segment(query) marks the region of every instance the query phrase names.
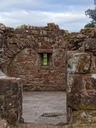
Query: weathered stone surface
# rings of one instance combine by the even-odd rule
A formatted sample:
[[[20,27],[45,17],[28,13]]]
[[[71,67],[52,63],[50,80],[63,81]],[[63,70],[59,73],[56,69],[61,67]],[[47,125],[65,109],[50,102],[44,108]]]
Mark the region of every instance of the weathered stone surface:
[[[64,39],[67,43],[67,50],[70,51],[70,50],[73,51],[77,51],[75,50],[82,51],[83,51],[84,47],[83,49],[83,43],[86,37],[84,34],[80,33],[65,33],[64,35]]]
[[[65,86],[66,82],[65,77],[66,79],[66,49],[76,51],[82,52],[84,53],[72,53],[69,58],[68,57],[69,64],[71,60],[71,64],[72,65],[68,64],[68,70],[70,70],[70,72],[77,73],[95,73],[96,69],[95,56],[94,57],[93,56],[93,52],[95,54],[95,44],[96,40],[94,35],[96,34],[95,29],[89,29],[83,30],[82,29],[80,33],[69,33],[64,30],[61,30],[58,26],[53,23],[49,23],[47,26],[43,27],[26,26],[22,28],[13,29],[11,28],[7,28],[2,32],[6,33],[0,36],[4,38],[4,54],[2,59],[7,61],[5,62],[7,63],[3,63],[2,66],[3,69],[8,75],[22,78],[25,90],[65,90]],[[44,52],[48,53],[50,52],[52,54],[50,64],[51,65],[46,68],[40,66],[40,53],[46,53]],[[91,53],[86,53],[84,52],[90,52]]]
[[[96,94],[96,90],[95,86],[96,80],[96,28],[92,29],[85,29],[80,31],[82,32],[78,33],[69,33],[64,30],[61,30],[58,25],[53,24],[55,23],[51,23],[44,27],[40,27],[26,26],[22,28],[12,29],[14,28],[6,28],[4,25],[0,24],[0,47],[4,48],[0,50],[0,67],[2,67],[3,71],[9,75],[22,78],[25,91],[26,90],[65,90],[66,88],[67,83],[66,82],[68,81],[68,105],[74,110],[82,110],[86,109],[87,110],[92,109],[90,110],[96,109],[96,99],[95,101]],[[4,95],[3,97],[4,92],[0,94],[0,106],[2,106],[3,102],[6,97],[6,105],[10,108],[9,104],[7,102],[11,98],[7,98],[13,93],[11,84],[8,82],[8,89],[7,87],[5,83],[4,86],[5,87],[1,87],[1,91],[8,90],[8,97]],[[50,65],[46,67],[45,67],[41,65],[40,54],[43,53],[50,53],[51,55],[50,61]],[[17,120],[17,116],[16,112],[14,112],[12,108],[9,112],[8,116],[12,114],[11,118],[12,122],[16,122],[14,121]],[[73,52],[68,52],[68,58],[66,59],[66,51],[71,51]],[[15,104],[14,103],[13,99],[17,99],[14,95],[12,100],[12,104]],[[68,59],[68,71],[67,68],[67,60]],[[15,88],[15,92],[19,89]],[[68,80],[65,79],[67,79],[67,72],[68,74]],[[2,107],[1,107],[0,112],[2,112]],[[10,91],[9,86],[9,84],[11,89]],[[20,97],[22,97],[21,94]]]
[[[76,123],[67,125],[63,125],[61,124],[57,126],[51,125],[44,125],[36,124],[38,125],[34,124],[26,124],[20,125],[20,127],[18,128],[96,128],[96,123],[83,123],[79,124],[81,123],[79,122]]]
[[[71,75],[70,80],[68,83],[69,84],[68,87],[69,85],[68,94],[68,104],[72,109],[77,110],[86,110],[91,109],[89,110],[96,109],[96,97],[95,99],[96,95],[96,74],[84,75],[78,74],[76,75]]]
[[[10,128],[8,125],[7,121],[3,119],[0,118],[0,128]]]
[[[0,23],[0,33],[4,32],[6,30],[6,26],[4,24]]]
[[[19,121],[22,116],[22,89],[21,80],[18,78],[12,78],[5,76],[7,77],[2,76],[4,77],[0,77],[0,115],[1,117],[6,119],[9,122],[7,123],[14,124],[18,121]]]
[[[72,52],[67,52],[67,55],[68,59],[67,57],[68,61],[68,72],[71,73],[90,73],[91,66],[92,60],[91,59],[91,55],[87,53],[81,52],[76,52],[70,51]]]
[[[85,124],[92,124],[96,123],[96,110],[82,110],[78,111],[74,111],[72,115],[73,117],[73,125],[74,123]]]
[[[41,91],[48,90],[46,91],[51,90],[65,90],[66,88],[66,81],[65,79],[67,74],[66,73],[66,43],[63,39],[63,34],[66,32],[62,30],[60,30],[58,26],[52,23],[50,24],[49,24],[45,27],[29,27],[21,29],[17,29],[13,31],[10,30],[7,36],[7,40],[8,48],[5,48],[4,51],[4,56],[2,57],[6,58],[6,62],[7,63],[3,64],[3,70],[10,76],[18,77],[22,79],[23,81],[24,89],[27,90],[43,90]],[[42,66],[41,63],[41,56],[39,55],[43,53],[50,53],[50,60],[49,58],[50,64],[47,66]],[[13,36],[12,34],[13,32]],[[11,37],[10,35],[11,33]]]
[[[84,44],[85,46],[84,45],[85,49],[84,47],[85,51],[90,52],[92,52],[95,56],[96,54],[96,38],[89,38],[85,40]]]
[[[0,23],[0,66],[1,68],[1,64],[4,63],[4,58],[3,60],[4,53],[3,46],[4,48],[5,38],[5,34],[6,26]]]
[[[93,28],[81,29],[80,33],[81,33],[87,37],[90,38],[96,38],[96,28],[95,27]]]
[[[96,73],[96,56],[92,56],[91,58],[92,64],[91,62],[91,67],[90,72],[92,73]]]

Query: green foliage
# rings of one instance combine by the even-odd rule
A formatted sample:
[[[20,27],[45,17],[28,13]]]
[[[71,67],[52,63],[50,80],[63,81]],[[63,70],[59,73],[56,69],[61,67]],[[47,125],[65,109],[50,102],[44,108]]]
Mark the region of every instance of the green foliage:
[[[89,18],[91,18],[93,22],[95,21],[96,23],[96,8],[94,9],[88,9],[86,12],[85,10],[85,14],[89,16]]]
[[[48,54],[43,54],[43,65],[46,66],[48,65]]]
[[[84,27],[87,28],[92,28],[96,27],[96,22],[91,21],[91,22],[85,25]]]
[[[85,14],[89,16],[89,18],[93,19],[92,20],[91,22],[85,25],[85,28],[89,28],[96,27],[96,8],[94,9],[87,9],[89,10],[85,11]]]

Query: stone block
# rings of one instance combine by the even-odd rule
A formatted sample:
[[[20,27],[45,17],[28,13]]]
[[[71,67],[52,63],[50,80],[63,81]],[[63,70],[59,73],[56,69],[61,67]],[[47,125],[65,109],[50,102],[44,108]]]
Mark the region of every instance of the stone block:
[[[85,51],[90,52],[92,52],[95,56],[96,54],[96,38],[88,38],[90,39],[86,39],[84,43],[84,45]]]
[[[91,61],[91,67],[90,72],[92,73],[96,73],[96,56],[93,56],[92,54]]]
[[[76,74],[72,75],[69,75],[68,78],[68,106],[72,108],[74,110],[93,110],[95,109],[96,111],[96,74],[85,75],[81,74]]]
[[[87,53],[77,52],[70,51],[72,52],[67,52],[67,57],[68,61],[67,59],[68,63],[68,72],[71,73],[89,73],[90,72],[91,64],[91,55]]]
[[[79,111],[74,111],[72,114],[73,119],[72,123],[78,123],[79,122],[81,124],[92,124],[96,123],[96,110],[81,110]]]
[[[54,29],[59,29],[59,26],[53,23],[48,23],[47,25],[49,29],[53,30]]]
[[[0,77],[0,115],[1,117],[6,119],[9,122],[7,123],[14,124],[19,121],[20,121],[20,120],[22,117],[22,88],[21,79],[17,78],[10,78],[12,77],[2,76],[4,77]]]

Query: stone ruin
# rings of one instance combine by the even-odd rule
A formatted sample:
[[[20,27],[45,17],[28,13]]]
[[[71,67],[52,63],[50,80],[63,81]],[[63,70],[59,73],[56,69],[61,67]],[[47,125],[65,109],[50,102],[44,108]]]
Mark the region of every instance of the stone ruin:
[[[66,69],[66,47],[63,39],[63,35],[65,32],[64,30],[60,30],[59,27],[53,24],[48,24],[48,26],[44,27],[30,27],[30,26],[27,28],[15,29],[15,30],[11,28],[7,29],[6,34],[7,38],[6,41],[6,45],[4,49],[4,53],[5,53],[3,57],[6,58],[6,62],[2,67],[4,71],[8,76],[17,77],[21,78],[23,82],[24,88],[24,90],[28,91],[32,91],[36,90],[40,91],[65,90],[66,88]],[[48,60],[46,67],[43,63],[44,55],[47,55],[47,62]]]
[[[25,91],[66,91],[67,93],[68,122],[75,122],[79,120],[82,122],[96,122],[96,64],[96,28],[91,29],[83,29],[77,33],[69,33],[68,31],[62,30],[58,26],[53,23],[49,23],[46,27],[40,27],[26,26],[23,28],[17,28],[15,29],[8,27],[2,31],[2,28],[0,28],[0,43],[2,44],[3,51],[2,60],[4,60],[2,64],[0,64],[2,70],[6,75],[11,77],[0,77],[0,112],[3,117],[8,120],[10,116],[14,116],[14,122],[19,121],[22,116],[22,91],[21,82]],[[11,114],[13,115],[9,115],[10,111],[12,111]],[[16,78],[10,78],[14,76]],[[13,122],[10,119],[9,122]],[[43,57],[46,56],[46,59]],[[22,78],[20,79],[17,78]]]
[[[78,37],[74,39],[72,46],[70,45],[72,49],[70,51],[68,47],[67,54],[67,85],[68,107],[72,109],[71,110],[72,121],[75,122],[79,120],[84,123],[85,122],[93,123],[96,122],[96,84],[96,28],[92,29],[89,29],[81,30],[81,32],[77,34],[76,33],[76,37]],[[78,46],[76,49],[76,43],[77,45]],[[75,35],[71,35],[74,37]],[[76,39],[76,42],[75,41]]]
[[[22,121],[22,84],[20,78],[10,77],[9,77],[2,72],[2,65],[7,61],[5,60],[7,59],[3,58],[4,54],[4,49],[6,42],[5,43],[6,39],[5,33],[6,31],[6,27],[2,24],[0,24],[0,118],[6,119],[9,124],[15,124],[15,123],[20,121],[21,119]],[[5,122],[5,126],[6,124],[6,122],[4,121],[2,122]],[[3,123],[2,126],[3,128]],[[1,124],[0,126],[1,128]]]

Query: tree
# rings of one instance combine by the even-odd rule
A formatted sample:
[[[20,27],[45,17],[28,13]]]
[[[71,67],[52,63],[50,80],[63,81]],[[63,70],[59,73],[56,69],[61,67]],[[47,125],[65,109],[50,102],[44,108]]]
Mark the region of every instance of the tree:
[[[85,25],[84,27],[87,28],[92,28],[96,27],[96,22],[91,21],[91,22]]]
[[[89,15],[89,18],[91,18],[93,22],[94,20],[96,23],[96,8],[94,9],[89,9],[86,11],[85,12],[86,15]]]
[[[89,16],[90,19],[91,17],[92,21],[84,26],[86,27],[84,28],[92,27],[96,27],[96,8],[94,9],[87,9],[89,10],[85,11],[85,14]]]

